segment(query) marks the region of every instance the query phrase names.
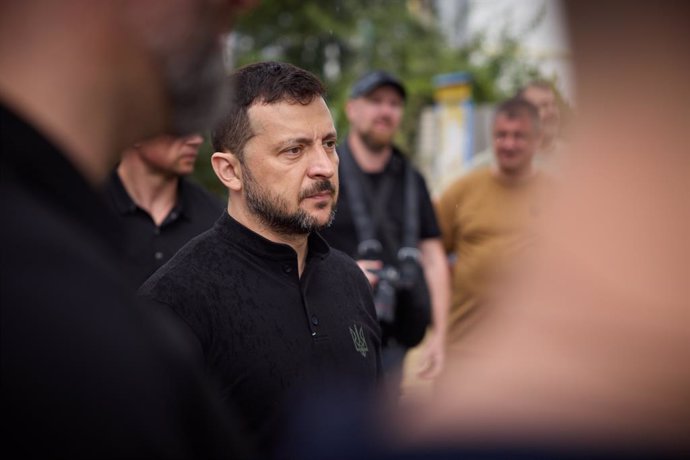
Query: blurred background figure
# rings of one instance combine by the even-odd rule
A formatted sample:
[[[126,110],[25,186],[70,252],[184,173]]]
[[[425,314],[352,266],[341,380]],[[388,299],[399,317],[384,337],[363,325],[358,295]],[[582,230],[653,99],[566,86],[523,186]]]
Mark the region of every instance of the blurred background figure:
[[[123,149],[136,141],[164,132],[186,134],[207,128],[227,96],[220,40],[248,1],[134,0],[0,1],[0,213],[4,217],[0,232],[0,267],[1,349],[3,452],[20,457],[55,458],[208,458],[243,457],[242,441],[234,436],[199,368],[189,360],[187,344],[164,317],[138,308],[116,261],[122,234],[98,192]]]
[[[158,268],[191,238],[210,228],[225,210],[225,202],[185,177],[193,172],[203,138],[199,133],[181,137],[163,135],[137,143],[124,151],[119,165],[111,175],[106,186],[106,199],[125,231],[124,268],[134,287],[138,287]]]
[[[542,134],[539,113],[536,107],[524,99],[513,98],[500,103],[495,110],[492,123],[492,154],[496,156],[490,167],[479,168],[449,184],[436,202],[436,212],[441,230],[444,250],[450,263],[452,283],[452,294],[444,345],[451,366],[473,350],[466,338],[477,326],[484,314],[485,305],[494,291],[505,283],[504,265],[522,252],[532,250],[538,239],[534,227],[542,213],[543,199],[551,181],[534,166],[534,159],[541,144]],[[408,401],[415,402],[428,396],[434,389],[433,383],[414,377],[418,350],[413,350],[406,361],[403,384]]]
[[[535,80],[527,83],[516,92],[515,97],[524,99],[533,104],[538,110],[541,129],[541,140],[536,154],[534,163],[539,168],[556,174],[561,168],[562,158],[566,146],[562,137],[561,126],[561,115],[560,104],[556,91],[550,82],[543,80]],[[467,171],[495,164],[495,157],[492,146],[474,155]]]
[[[570,149],[568,171],[563,171],[562,185],[544,216],[539,251],[520,263],[522,275],[511,289],[502,291],[472,343],[481,353],[471,360],[461,362],[446,380],[427,418],[416,412],[411,430],[435,445],[480,446],[486,449],[509,446],[560,453],[619,454],[651,458],[690,452],[690,286],[687,279],[690,272],[690,180],[690,157],[686,138],[690,89],[687,84],[690,5],[685,2],[664,2],[651,9],[646,3],[570,1],[566,3],[577,77],[578,119]]]
[[[451,184],[439,198],[436,209],[443,236],[444,248],[454,262],[452,269],[453,278],[452,300],[447,334],[450,360],[459,361],[462,355],[473,352],[466,339],[482,318],[486,304],[505,281],[505,265],[525,252],[533,250],[537,240],[535,226],[543,212],[543,200],[550,180],[532,165],[542,139],[539,113],[536,107],[524,99],[512,98],[498,105],[493,120],[493,151],[496,164],[490,168],[481,168]]]
[[[347,253],[356,260],[372,284],[383,336],[383,363],[391,389],[397,394],[402,376],[402,366],[407,350],[421,342],[431,318],[433,329],[420,356],[418,372],[429,379],[437,375],[443,367],[446,320],[450,294],[450,282],[436,217],[424,179],[393,142],[403,117],[406,94],[405,86],[396,76],[384,71],[373,71],[365,74],[353,85],[346,108],[349,131],[343,143],[339,146],[341,189],[336,217],[332,225],[321,232],[330,245]],[[393,276],[387,276],[393,268]]]
[[[542,166],[548,170],[557,167],[553,164],[558,161],[557,157],[562,154],[566,147],[562,136],[560,103],[555,89],[551,83],[543,80],[536,80],[528,83],[519,90],[516,97],[524,99],[536,106],[539,112],[541,131],[541,140],[536,160],[537,166]]]

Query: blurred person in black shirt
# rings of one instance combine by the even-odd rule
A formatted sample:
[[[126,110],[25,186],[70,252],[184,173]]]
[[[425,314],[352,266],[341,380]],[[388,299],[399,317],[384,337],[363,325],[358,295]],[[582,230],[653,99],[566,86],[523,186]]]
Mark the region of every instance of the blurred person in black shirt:
[[[444,366],[446,325],[450,299],[449,268],[441,240],[441,234],[425,180],[405,155],[393,142],[401,124],[407,95],[403,83],[393,74],[379,69],[362,75],[352,87],[346,109],[350,129],[337,151],[342,158],[339,173],[342,189],[338,203],[338,212],[333,225],[322,232],[330,245],[345,252],[355,259],[373,286],[383,337],[383,360],[390,387],[396,391],[402,379],[403,362],[408,349],[422,342],[430,322],[432,327],[421,348],[413,374],[415,378],[433,379],[439,375]]]
[[[209,228],[223,212],[225,206],[221,199],[186,177],[193,172],[203,138],[199,133],[181,137],[162,135],[136,143],[124,151],[119,165],[111,174],[106,187],[106,199],[125,232],[125,248],[123,254],[124,271],[132,281],[135,288],[140,286],[152,273],[170,259],[172,255],[190,239]]]

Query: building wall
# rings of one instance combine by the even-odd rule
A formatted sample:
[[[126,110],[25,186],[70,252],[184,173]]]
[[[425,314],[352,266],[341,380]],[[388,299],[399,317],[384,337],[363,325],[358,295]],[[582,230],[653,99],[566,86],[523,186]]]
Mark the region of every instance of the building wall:
[[[557,86],[562,95],[571,103],[574,99],[574,84],[562,2],[558,0],[435,0],[439,20],[451,47],[460,47],[480,33],[485,33],[484,52],[488,54],[497,47],[502,33],[521,38],[521,52],[525,59],[538,67],[543,75],[548,78],[555,77]],[[472,105],[472,122],[469,127],[471,142],[449,147],[446,122],[442,120],[438,104],[424,111],[420,119],[416,163],[425,176],[433,196],[441,193],[449,183],[466,171],[468,158],[488,147],[491,143],[490,126],[494,105]],[[507,82],[498,81],[505,91],[512,91]]]

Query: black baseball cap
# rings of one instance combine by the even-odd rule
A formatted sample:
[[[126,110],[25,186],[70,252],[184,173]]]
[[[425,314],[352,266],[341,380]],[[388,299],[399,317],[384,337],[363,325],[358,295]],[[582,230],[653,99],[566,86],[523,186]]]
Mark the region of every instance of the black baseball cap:
[[[365,96],[381,86],[391,86],[399,92],[404,100],[406,97],[406,91],[401,81],[393,75],[385,71],[377,70],[363,75],[353,86],[350,95],[352,99]]]

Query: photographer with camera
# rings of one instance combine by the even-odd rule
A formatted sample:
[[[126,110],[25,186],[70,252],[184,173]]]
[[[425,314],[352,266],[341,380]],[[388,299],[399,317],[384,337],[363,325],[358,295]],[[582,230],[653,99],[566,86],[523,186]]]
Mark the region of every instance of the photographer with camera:
[[[375,303],[383,334],[383,365],[393,389],[400,383],[403,360],[408,349],[421,343],[430,322],[433,327],[423,349],[419,377],[430,379],[436,377],[443,367],[444,357],[446,319],[450,298],[450,286],[448,266],[440,237],[440,231],[425,181],[392,142],[402,120],[406,93],[404,86],[395,76],[383,71],[375,71],[362,76],[353,87],[345,110],[351,128],[344,142],[339,145],[341,190],[337,214],[332,226],[320,232],[330,244],[355,258],[374,288]]]

